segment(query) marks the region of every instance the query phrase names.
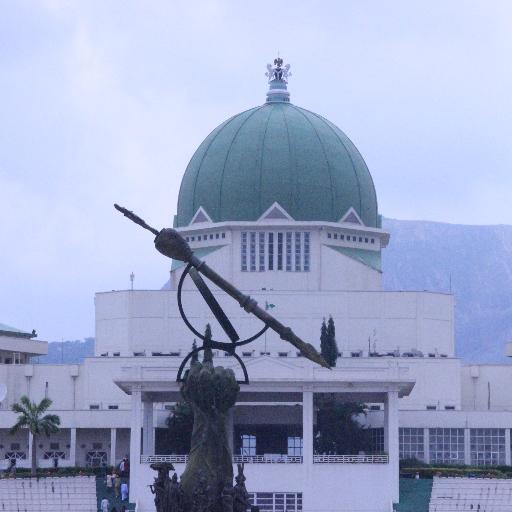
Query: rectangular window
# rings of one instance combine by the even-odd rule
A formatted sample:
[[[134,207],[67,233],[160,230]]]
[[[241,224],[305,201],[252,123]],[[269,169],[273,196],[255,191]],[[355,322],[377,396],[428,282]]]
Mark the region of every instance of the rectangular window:
[[[302,437],[288,437],[288,446],[287,455],[292,456],[302,456],[303,445],[303,441]]]
[[[336,232],[334,235],[334,239],[338,239],[338,235]]]
[[[429,431],[429,440],[430,462],[433,463],[458,464],[464,464],[464,429],[450,428],[431,428]]]
[[[110,410],[118,410],[119,408],[119,406],[117,405],[109,405],[108,408]]]
[[[20,450],[20,443],[11,443],[11,448],[10,448],[11,450],[16,451]]]
[[[332,235],[330,234],[332,233],[328,233],[327,236],[329,239],[330,239]]]
[[[273,270],[274,266],[274,233],[270,232],[269,234],[268,232],[268,270]]]
[[[256,455],[256,436],[252,435],[243,434],[241,437],[241,455]]]
[[[286,271],[291,271],[292,269],[292,233],[287,231],[286,236]]]
[[[501,465],[505,464],[505,429],[491,428],[483,429],[470,429],[470,445],[471,465]]]
[[[303,269],[306,273],[310,271],[310,233],[305,231],[304,236],[304,254]]]
[[[369,428],[370,436],[370,448],[373,453],[384,453],[384,428]]]
[[[99,410],[99,408],[100,408],[98,404],[90,404],[89,409],[92,410]]]
[[[247,271],[247,232],[242,232],[241,235],[241,271]]]
[[[340,234],[340,240],[344,240],[345,236],[342,234]]]
[[[300,273],[301,269],[301,233],[299,232],[295,232],[295,271]]]
[[[278,233],[277,236],[277,270],[283,270],[283,233]]]
[[[259,270],[260,272],[265,271],[265,233],[263,232],[259,232],[258,234],[259,256]]]
[[[423,428],[399,428],[399,453],[400,459],[411,459],[424,460],[425,457],[424,452],[424,432]]]
[[[256,271],[256,233],[254,232],[250,232],[249,235],[249,241],[250,239],[249,246],[250,268],[251,273],[252,272]]]

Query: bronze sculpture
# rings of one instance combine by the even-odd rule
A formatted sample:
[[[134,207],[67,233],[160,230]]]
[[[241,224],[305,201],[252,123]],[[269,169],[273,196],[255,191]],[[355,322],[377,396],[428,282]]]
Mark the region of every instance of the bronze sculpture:
[[[240,387],[233,370],[213,365],[212,348],[220,349],[234,356],[244,371],[245,378],[244,383],[248,383],[248,374],[242,360],[235,352],[236,347],[251,342],[269,328],[275,331],[283,339],[299,349],[303,356],[324,367],[330,367],[312,345],[301,340],[293,331],[257,305],[256,301],[243,293],[219,275],[203,261],[196,257],[188,244],[178,231],[168,228],[158,231],[127,209],[114,204],[116,209],[133,221],[156,235],[155,248],[167,257],[185,262],[187,266],[182,274],[178,290],[178,304],[181,316],[188,327],[204,342],[202,346],[191,351],[183,360],[176,379],[182,383],[181,389],[183,397],[192,407],[194,415],[191,449],[188,463],[179,483],[176,474],[169,480],[169,471],[174,468],[168,464],[153,464],[151,468],[159,471],[151,490],[155,496],[156,512],[246,512],[250,505],[243,472],[243,464],[238,466],[238,474],[233,488],[232,456],[227,436],[226,420],[228,411],[235,405]],[[230,340],[229,343],[207,339],[192,326],[185,315],[181,302],[181,287],[188,273],[209,307]],[[261,331],[251,338],[241,341],[236,331],[204,281],[200,274],[206,277],[239,303],[244,310],[260,319],[265,325]],[[204,351],[203,363],[199,363],[196,356],[199,351]],[[190,359],[192,367],[183,375],[183,370]]]

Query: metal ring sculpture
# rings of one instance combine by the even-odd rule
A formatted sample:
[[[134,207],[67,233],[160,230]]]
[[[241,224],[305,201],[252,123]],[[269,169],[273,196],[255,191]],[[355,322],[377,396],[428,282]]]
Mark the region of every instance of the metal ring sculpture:
[[[260,337],[269,327],[266,323],[263,328],[254,335],[250,337],[240,341],[237,334],[209,289],[199,275],[191,276],[198,289],[224,330],[231,339],[231,342],[222,342],[211,339],[207,340],[204,335],[197,331],[188,319],[183,308],[182,297],[182,290],[184,281],[187,275],[195,271],[190,263],[186,267],[181,276],[179,281],[177,295],[178,308],[183,321],[194,334],[203,341],[203,345],[191,351],[183,360],[178,371],[176,382],[184,382],[183,373],[186,363],[196,354],[208,348],[220,350],[234,357],[239,364],[244,374],[244,381],[237,381],[242,384],[249,384],[249,379],[247,369],[241,358],[235,352],[236,348],[250,343]]]

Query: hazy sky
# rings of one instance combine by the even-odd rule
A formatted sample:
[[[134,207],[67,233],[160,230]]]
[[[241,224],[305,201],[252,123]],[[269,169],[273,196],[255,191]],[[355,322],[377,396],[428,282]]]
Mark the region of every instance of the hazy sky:
[[[294,103],[326,116],[348,134],[364,156],[376,183],[380,212],[389,217],[478,224],[512,223],[512,124],[512,2],[484,1],[267,1],[249,2],[139,1],[15,1],[0,5],[0,321],[29,330],[36,327],[42,339],[57,340],[94,335],[94,291],[128,288],[130,272],[134,271],[136,288],[159,288],[167,279],[170,264],[153,250],[151,234],[137,228],[112,210],[113,201],[128,206],[159,228],[172,223],[181,176],[196,147],[215,126],[235,113],[264,102],[266,88],[265,67],[279,52],[293,67],[289,87]]]

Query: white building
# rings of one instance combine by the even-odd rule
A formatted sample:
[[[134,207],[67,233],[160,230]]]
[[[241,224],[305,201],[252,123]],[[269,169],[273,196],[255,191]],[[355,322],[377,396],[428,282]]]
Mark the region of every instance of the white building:
[[[321,320],[331,315],[335,322],[339,356],[334,370],[321,369],[300,356],[294,348],[269,331],[239,351],[249,371],[251,383],[243,387],[230,422],[235,461],[246,461],[247,486],[265,510],[295,510],[319,511],[348,510],[388,511],[398,499],[398,458],[416,458],[429,462],[480,464],[511,464],[512,397],[508,393],[512,372],[506,365],[465,365],[454,353],[454,297],[443,293],[382,291],[380,257],[389,241],[389,234],[382,230],[374,186],[364,160],[346,135],[323,117],[290,104],[285,80],[273,79],[264,105],[234,116],[214,130],[198,148],[184,174],[174,223],[199,257],[290,327],[302,338],[318,346]],[[131,461],[131,500],[137,500],[141,511],[155,510],[147,485],[154,479],[149,463],[156,460],[172,460],[180,474],[186,458],[164,452],[169,406],[180,398],[176,375],[181,359],[189,352],[194,336],[181,320],[177,305],[177,287],[185,266],[173,261],[167,284],[160,290],[116,291],[96,294],[96,354],[80,365],[34,365],[28,358],[43,352],[44,344],[0,330],[0,383],[6,383],[7,394],[0,405],[0,458],[17,457],[19,466],[29,463],[32,441],[28,435],[9,436],[8,429],[16,420],[9,407],[25,393],[34,401],[49,396],[63,429],[50,439],[37,439],[41,465],[49,465],[57,453],[62,465],[93,465],[117,462],[128,453]],[[372,453],[326,455],[314,453],[315,393],[334,393],[338,400],[368,403],[367,423],[376,442]],[[200,333],[211,322],[215,339],[224,335],[188,277],[183,284],[183,305],[191,322]],[[263,326],[212,285],[211,288],[242,338],[253,335]],[[215,363],[239,369],[235,359],[218,352]]]

